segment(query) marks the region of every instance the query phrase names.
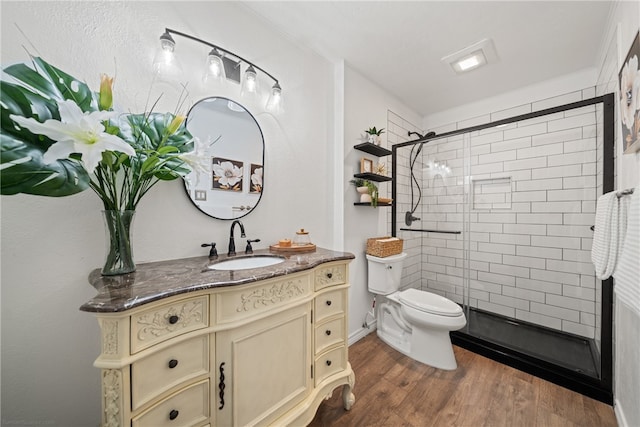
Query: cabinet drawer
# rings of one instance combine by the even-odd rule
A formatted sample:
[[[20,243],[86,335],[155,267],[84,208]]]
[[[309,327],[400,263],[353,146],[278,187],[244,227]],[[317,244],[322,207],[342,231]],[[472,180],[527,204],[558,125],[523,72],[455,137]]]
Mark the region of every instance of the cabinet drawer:
[[[209,380],[204,380],[180,391],[170,396],[166,399],[160,402],[132,420],[132,427],[188,427],[193,425],[207,423],[209,415],[209,399],[208,395],[209,385]]]
[[[330,316],[343,313],[346,307],[346,290],[337,290],[333,291],[327,292],[316,297],[315,302],[315,321],[319,322]]]
[[[336,265],[322,266],[316,269],[314,274],[315,290],[319,290],[327,287],[346,283],[347,279],[347,268],[346,264],[334,264]]]
[[[345,369],[347,364],[346,357],[346,349],[345,345],[329,351],[317,357],[315,361],[315,382],[316,386],[325,379],[333,374],[341,371]]]
[[[208,372],[209,368],[209,345],[208,335],[197,337],[155,353],[145,358],[133,363],[131,369],[132,409],[136,410],[160,394],[186,381]]]
[[[344,324],[345,320],[344,316],[317,326],[315,330],[315,354],[321,353],[328,348],[333,345],[345,342],[345,329]]]
[[[208,295],[199,297],[189,298],[170,303],[133,315],[131,319],[131,352],[135,353],[165,340],[187,332],[203,328],[208,326]]]

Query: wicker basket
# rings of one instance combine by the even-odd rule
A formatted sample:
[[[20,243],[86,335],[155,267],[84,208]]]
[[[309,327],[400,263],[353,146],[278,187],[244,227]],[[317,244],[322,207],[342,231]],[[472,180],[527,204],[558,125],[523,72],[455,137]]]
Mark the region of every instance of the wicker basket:
[[[378,257],[386,257],[399,254],[403,251],[403,240],[399,239],[390,241],[383,241],[383,240],[392,238],[389,236],[384,237],[380,237],[370,238],[367,241],[366,253]]]

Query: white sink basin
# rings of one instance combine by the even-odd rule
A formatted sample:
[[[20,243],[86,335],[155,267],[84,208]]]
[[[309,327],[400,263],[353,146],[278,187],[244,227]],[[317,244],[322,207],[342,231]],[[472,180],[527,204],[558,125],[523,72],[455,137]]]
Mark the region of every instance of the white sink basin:
[[[286,259],[276,256],[255,256],[253,257],[247,257],[224,260],[208,266],[208,269],[217,270],[239,270],[256,268],[269,266],[281,263]]]

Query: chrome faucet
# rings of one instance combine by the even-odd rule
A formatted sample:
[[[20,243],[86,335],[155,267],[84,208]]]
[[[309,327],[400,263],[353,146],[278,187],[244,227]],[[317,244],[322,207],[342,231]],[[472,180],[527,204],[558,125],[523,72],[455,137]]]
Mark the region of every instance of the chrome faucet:
[[[240,227],[241,233],[241,237],[244,238],[246,237],[244,227],[241,221],[235,219],[231,225],[230,232],[230,237],[228,251],[228,256],[232,256],[236,255],[235,247],[234,234],[234,228],[237,223]]]

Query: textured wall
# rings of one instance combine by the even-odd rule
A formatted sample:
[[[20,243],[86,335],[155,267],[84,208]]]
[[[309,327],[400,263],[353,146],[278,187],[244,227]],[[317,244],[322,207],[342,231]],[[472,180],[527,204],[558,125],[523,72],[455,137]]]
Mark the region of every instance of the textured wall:
[[[139,112],[164,93],[157,110],[174,111],[180,89],[178,84],[152,83],[151,65],[160,34],[168,27],[204,38],[249,58],[279,78],[285,95],[285,114],[274,118],[252,105],[246,105],[256,117],[265,135],[265,195],[255,212],[243,219],[248,238],[261,238],[260,249],[302,227],[310,231],[316,245],[333,247],[332,204],[323,202],[330,198],[334,166],[329,160],[332,148],[327,144],[333,128],[332,105],[333,81],[331,64],[307,49],[302,49],[267,26],[252,13],[231,2],[2,2],[2,66],[28,59],[23,46],[97,89],[100,73],[116,74],[114,99],[121,109]],[[95,293],[86,280],[90,270],[100,267],[104,256],[104,231],[100,215],[101,203],[90,190],[75,196],[57,199],[28,196],[2,197],[2,425],[43,425],[73,427],[97,426],[100,418],[99,372],[91,365],[99,353],[98,326],[90,314],[79,312],[78,307]],[[134,225],[134,254],[137,262],[207,255],[199,243],[215,241],[224,249],[231,224],[202,215],[186,198],[182,182],[159,183],[141,202]],[[188,82],[188,98],[184,111],[195,101],[206,96],[219,95],[240,99],[237,84],[214,92],[199,85],[207,47],[176,37],[177,53],[185,71],[182,81]]]

